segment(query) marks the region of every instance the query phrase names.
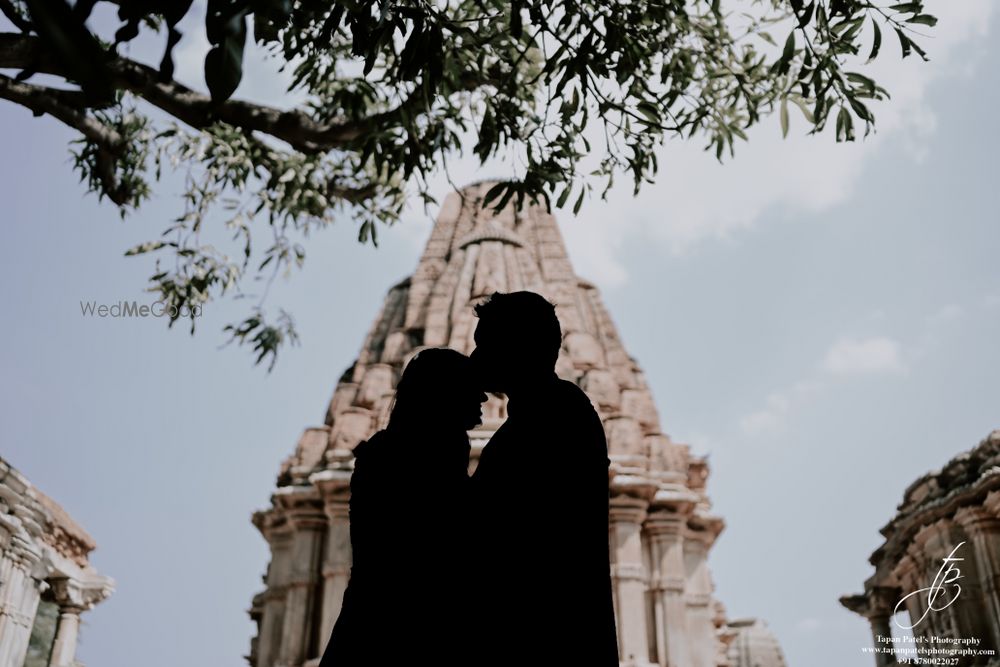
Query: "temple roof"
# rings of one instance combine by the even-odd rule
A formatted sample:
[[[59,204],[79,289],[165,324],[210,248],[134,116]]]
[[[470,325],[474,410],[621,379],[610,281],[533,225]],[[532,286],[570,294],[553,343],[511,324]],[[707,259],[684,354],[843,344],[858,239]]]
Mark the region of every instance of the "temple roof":
[[[902,502],[898,505],[896,514],[880,531],[886,541],[873,552],[869,560],[879,570],[869,585],[881,585],[883,579],[891,578],[890,573],[921,529],[939,519],[953,515],[958,507],[980,504],[989,493],[1000,491],[1000,428],[989,433],[977,446],[954,457],[940,468],[929,472],[917,479],[906,488]]]

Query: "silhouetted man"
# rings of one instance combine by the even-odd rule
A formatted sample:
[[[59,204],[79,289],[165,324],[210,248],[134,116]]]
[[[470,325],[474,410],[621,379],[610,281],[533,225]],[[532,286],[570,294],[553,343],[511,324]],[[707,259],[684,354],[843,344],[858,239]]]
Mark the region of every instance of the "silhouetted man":
[[[574,384],[557,378],[554,370],[563,337],[553,304],[531,291],[506,294],[498,293],[475,309],[480,321],[475,332],[476,347],[471,356],[485,391],[507,394],[509,416],[484,449],[472,480],[479,564],[475,579],[481,620],[470,665],[514,667],[541,665],[584,667],[615,667],[619,666],[610,576],[608,519],[609,505],[609,461],[603,425],[585,393]]]

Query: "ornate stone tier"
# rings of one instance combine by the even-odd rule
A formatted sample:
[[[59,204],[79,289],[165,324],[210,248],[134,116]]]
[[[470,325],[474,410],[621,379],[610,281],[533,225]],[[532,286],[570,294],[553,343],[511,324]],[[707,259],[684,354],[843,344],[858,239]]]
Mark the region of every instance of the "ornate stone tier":
[[[905,597],[905,603],[897,610],[910,618],[908,625],[916,624],[912,631],[918,637],[980,638],[980,647],[1000,652],[1000,430],[995,430],[976,447],[955,457],[942,468],[924,475],[907,488],[896,515],[880,531],[886,540],[869,558],[876,571],[865,583],[865,593],[840,598],[843,606],[869,619],[874,637],[891,635],[890,620]],[[926,596],[909,594],[930,586],[952,552],[955,557],[964,559],[958,564],[962,577],[962,593],[946,610],[928,612]],[[960,665],[1000,665],[1000,658],[962,658]],[[898,664],[892,654],[876,654],[877,667]]]
[[[272,557],[265,580],[266,590],[255,597],[250,613],[260,628],[247,658],[254,667],[314,665],[339,613],[351,561],[347,509],[353,447],[386,423],[396,383],[406,361],[422,348],[446,346],[468,354],[474,347],[475,303],[496,291],[532,290],[554,302],[565,336],[556,372],[584,388],[604,421],[612,463],[611,546],[621,657],[627,664],[681,667],[717,667],[728,664],[725,650],[734,633],[727,628],[723,608],[715,599],[706,556],[725,523],[712,513],[706,490],[707,462],[664,434],[650,390],[636,361],[629,356],[595,286],[575,276],[554,218],[539,204],[516,208],[513,203],[497,213],[482,205],[489,182],[472,185],[447,197],[414,274],[390,289],[353,365],[340,378],[327,409],[323,425],[306,429],[291,455],[281,466],[271,506],[252,518],[270,545]],[[472,432],[474,468],[483,445],[506,417],[506,404],[500,397],[491,397],[484,409],[484,424]]]
[[[0,640],[0,667],[82,667],[75,655],[81,613],[108,597],[114,590],[114,581],[97,573],[88,561],[88,555],[96,546],[92,538],[55,502],[36,488],[4,459],[0,458]]]

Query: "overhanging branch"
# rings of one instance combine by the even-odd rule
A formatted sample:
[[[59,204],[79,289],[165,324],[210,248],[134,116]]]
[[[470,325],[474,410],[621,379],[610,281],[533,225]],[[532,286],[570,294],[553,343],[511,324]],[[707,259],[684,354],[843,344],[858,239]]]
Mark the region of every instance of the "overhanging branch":
[[[285,142],[295,149],[309,154],[346,147],[377,128],[394,122],[406,115],[416,115],[427,105],[418,90],[395,108],[358,121],[325,123],[318,122],[301,110],[287,111],[239,100],[229,100],[220,104],[212,101],[210,97],[173,81],[162,82],[158,70],[127,58],[115,57],[108,62],[108,72],[115,89],[127,90],[195,129],[204,129],[219,121],[247,130],[260,132]],[[12,33],[0,33],[0,68],[31,69],[38,73],[64,75],[63,70],[45,50],[40,38]]]
[[[101,183],[104,192],[115,204],[122,205],[127,202],[129,194],[121,185],[116,175],[116,161],[127,147],[124,139],[119,132],[87,114],[84,96],[81,92],[55,89],[17,81],[6,76],[0,75],[0,99],[6,99],[27,108],[37,115],[48,114],[77,130],[96,145],[95,173]]]
[[[0,75],[0,98],[14,102],[31,110],[37,115],[48,114],[58,119],[67,125],[79,131],[90,140],[113,152],[120,150],[124,145],[124,141],[119,133],[86,113],[83,103],[82,94],[76,91],[68,91],[44,87],[17,81],[6,76]]]
[[[29,32],[32,28],[32,24],[27,18],[20,14],[16,7],[8,0],[0,0],[0,12],[16,27],[24,32]]]

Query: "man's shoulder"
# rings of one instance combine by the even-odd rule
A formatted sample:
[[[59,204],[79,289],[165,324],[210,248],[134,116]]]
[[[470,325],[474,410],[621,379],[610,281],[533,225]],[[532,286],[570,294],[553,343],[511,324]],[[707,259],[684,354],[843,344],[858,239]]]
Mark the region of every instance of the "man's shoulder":
[[[553,395],[553,399],[561,404],[565,409],[592,414],[597,418],[597,412],[592,402],[587,394],[576,383],[559,378],[554,384]]]
[[[558,415],[554,424],[568,439],[576,453],[574,460],[578,463],[597,460],[608,463],[606,438],[603,423],[593,403],[585,391],[576,384],[570,381],[559,379],[553,389],[554,401],[558,406]],[[592,455],[582,455],[586,451]],[[562,466],[569,462],[564,460]]]

